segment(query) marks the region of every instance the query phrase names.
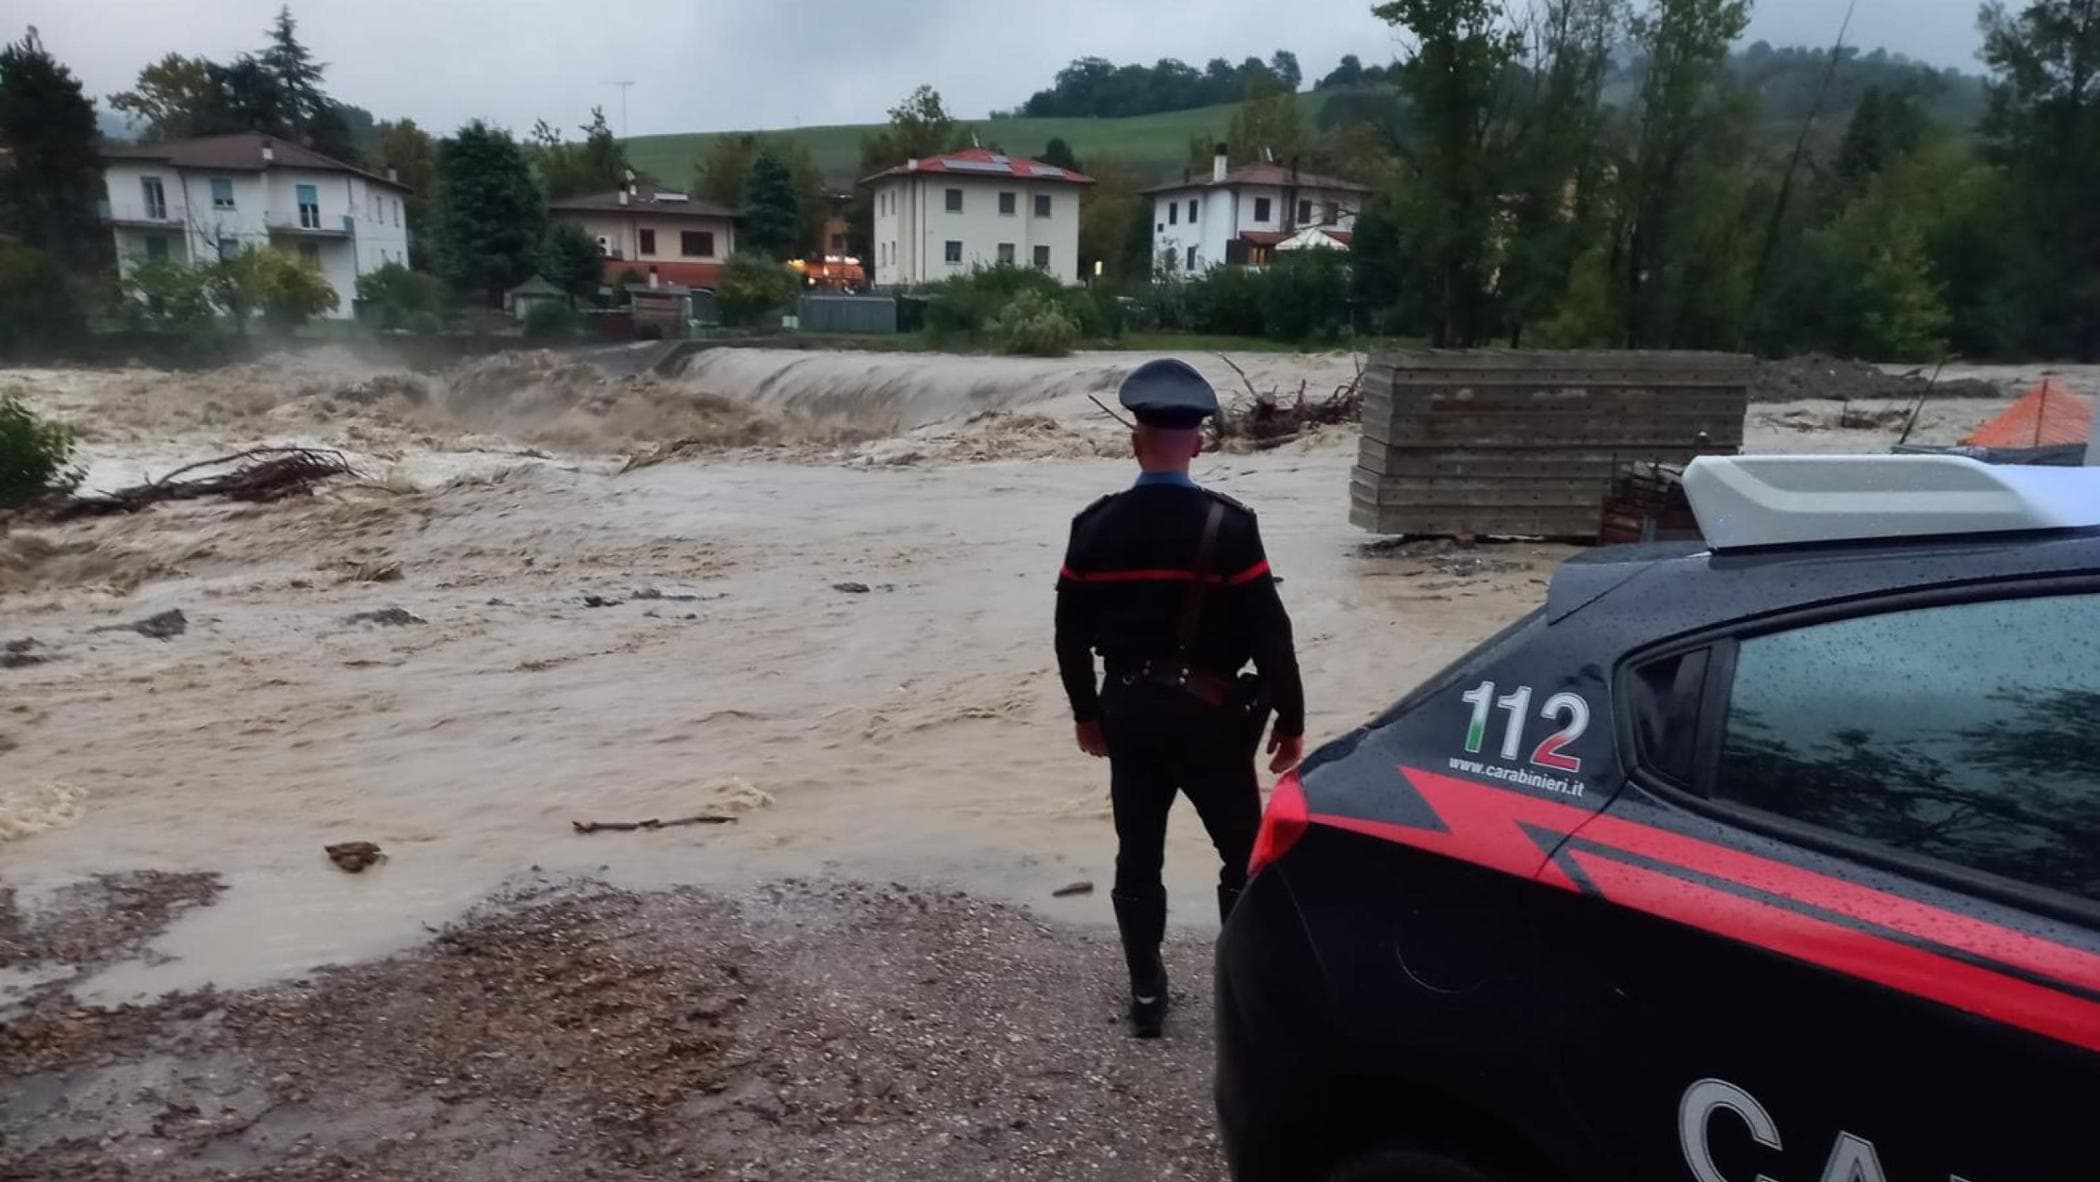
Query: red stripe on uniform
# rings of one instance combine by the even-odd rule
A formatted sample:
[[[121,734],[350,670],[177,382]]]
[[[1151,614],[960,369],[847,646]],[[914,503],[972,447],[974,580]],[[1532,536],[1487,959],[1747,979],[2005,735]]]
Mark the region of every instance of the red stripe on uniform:
[[[1271,569],[1269,562],[1264,559],[1254,564],[1245,570],[1231,577],[1228,581],[1233,585],[1240,585],[1254,580],[1270,573]]]

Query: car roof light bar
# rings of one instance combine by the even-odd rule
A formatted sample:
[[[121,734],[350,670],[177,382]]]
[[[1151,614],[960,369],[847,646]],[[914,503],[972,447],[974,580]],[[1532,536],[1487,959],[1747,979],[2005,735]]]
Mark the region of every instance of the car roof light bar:
[[[1684,471],[1683,487],[1708,546],[1717,550],[1855,540],[2100,527],[2100,468],[2057,468],[1987,464],[1962,456],[1921,455],[1799,456],[1698,457]]]

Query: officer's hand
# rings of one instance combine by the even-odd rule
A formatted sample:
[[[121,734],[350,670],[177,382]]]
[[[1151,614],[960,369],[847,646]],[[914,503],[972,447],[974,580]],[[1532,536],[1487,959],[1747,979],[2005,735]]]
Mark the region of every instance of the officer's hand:
[[[1273,729],[1266,750],[1272,757],[1269,770],[1276,775],[1290,770],[1300,762],[1303,750],[1303,735],[1286,735]]]
[[[1107,756],[1108,751],[1101,724],[1097,721],[1077,723],[1075,729],[1078,746],[1087,755],[1099,758]]]

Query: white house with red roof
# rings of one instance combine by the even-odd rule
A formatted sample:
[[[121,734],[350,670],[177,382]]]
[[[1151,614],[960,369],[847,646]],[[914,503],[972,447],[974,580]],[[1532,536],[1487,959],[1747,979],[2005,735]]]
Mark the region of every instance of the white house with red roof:
[[[1144,191],[1154,204],[1153,256],[1158,266],[1184,276],[1196,276],[1217,265],[1262,265],[1278,250],[1349,248],[1356,216],[1374,191],[1370,185],[1265,162],[1229,169],[1225,149],[1220,145],[1209,177],[1189,177]]]
[[[1002,263],[1039,268],[1068,284],[1079,283],[1078,239],[1081,197],[1093,178],[1055,165],[976,148],[913,160],[862,180],[874,193],[872,284],[883,288],[930,283]]]

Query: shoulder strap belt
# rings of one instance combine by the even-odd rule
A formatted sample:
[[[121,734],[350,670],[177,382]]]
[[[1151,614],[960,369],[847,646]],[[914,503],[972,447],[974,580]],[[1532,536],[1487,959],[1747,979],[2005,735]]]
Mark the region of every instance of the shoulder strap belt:
[[[1177,654],[1185,659],[1197,635],[1208,585],[1212,580],[1216,546],[1225,511],[1222,502],[1211,500],[1197,551],[1194,569],[1195,576],[1185,597],[1179,621],[1177,640]]]

